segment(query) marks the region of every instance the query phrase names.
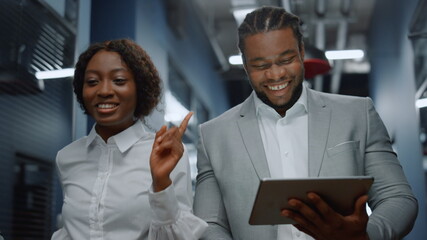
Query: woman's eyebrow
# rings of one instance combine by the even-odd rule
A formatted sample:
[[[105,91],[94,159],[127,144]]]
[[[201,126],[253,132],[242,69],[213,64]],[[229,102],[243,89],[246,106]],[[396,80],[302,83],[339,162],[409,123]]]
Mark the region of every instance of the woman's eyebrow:
[[[123,71],[127,71],[129,70],[123,67],[120,67],[118,68],[113,69],[109,72],[118,72]],[[99,71],[95,69],[88,69],[84,72],[87,73],[98,73]]]

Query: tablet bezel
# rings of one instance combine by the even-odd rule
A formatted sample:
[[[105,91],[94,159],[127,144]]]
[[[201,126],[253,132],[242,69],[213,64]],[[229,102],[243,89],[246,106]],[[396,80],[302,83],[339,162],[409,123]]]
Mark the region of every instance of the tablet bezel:
[[[333,206],[334,209],[344,215],[347,215],[353,212],[354,202],[360,196],[367,194],[373,182],[374,178],[370,176],[351,176],[349,177],[321,177],[290,179],[273,179],[269,178],[261,179],[255,199],[249,221],[249,224],[254,225],[294,224],[294,221],[281,215],[281,210],[287,208],[293,209],[286,202],[291,198],[297,198],[307,203],[307,192],[313,192],[318,193],[321,197]]]

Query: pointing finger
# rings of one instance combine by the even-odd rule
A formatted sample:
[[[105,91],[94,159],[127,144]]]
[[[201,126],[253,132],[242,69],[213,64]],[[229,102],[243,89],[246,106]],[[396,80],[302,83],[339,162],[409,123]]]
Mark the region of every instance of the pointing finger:
[[[193,112],[189,112],[181,123],[179,127],[180,137],[182,137],[183,136],[186,129],[188,125],[188,123],[193,114]]]

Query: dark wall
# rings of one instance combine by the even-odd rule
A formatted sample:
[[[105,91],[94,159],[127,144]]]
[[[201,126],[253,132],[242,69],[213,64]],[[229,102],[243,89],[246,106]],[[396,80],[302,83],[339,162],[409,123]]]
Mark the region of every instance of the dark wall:
[[[63,79],[58,79],[54,80],[45,80],[45,90],[39,94],[19,95],[0,94],[0,190],[1,194],[0,201],[0,229],[5,239],[11,239],[12,219],[13,206],[15,202],[23,202],[25,199],[18,199],[14,198],[16,181],[15,177],[17,172],[16,163],[18,159],[17,155],[24,155],[38,159],[54,167],[54,162],[57,151],[67,144],[71,141],[71,109],[72,105],[71,84],[69,80]],[[52,210],[51,215],[45,217],[55,224],[54,213],[61,206],[55,205],[54,196],[56,192],[53,193],[50,200],[52,203]],[[51,186],[53,190],[58,189],[57,182],[53,182]],[[34,183],[28,182],[28,186]],[[30,171],[37,171],[37,169],[29,170]]]
[[[125,5],[123,1],[101,0],[92,0],[91,15],[91,24],[90,42],[96,42],[121,38],[126,38],[135,39],[136,13],[135,6],[136,8],[136,0],[127,0]]]
[[[72,91],[70,79],[59,79],[39,81],[35,77],[35,73],[39,71],[66,68],[73,66],[75,44],[75,28],[69,21],[59,15],[43,1],[25,1],[4,0],[0,2],[0,34],[1,55],[0,64],[0,200],[0,230],[5,239],[45,239],[49,238],[56,222],[54,218],[60,207],[57,200],[61,198],[58,183],[56,179],[55,166],[54,162],[57,151],[67,144],[72,140]]]

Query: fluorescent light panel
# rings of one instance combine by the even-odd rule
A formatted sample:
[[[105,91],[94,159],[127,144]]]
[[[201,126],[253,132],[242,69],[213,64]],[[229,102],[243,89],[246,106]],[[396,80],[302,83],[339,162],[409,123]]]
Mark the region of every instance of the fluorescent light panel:
[[[36,78],[39,79],[52,79],[59,78],[70,77],[74,76],[74,68],[67,68],[63,69],[47,71],[40,71],[35,73]]]
[[[242,65],[243,63],[242,56],[240,55],[232,55],[234,56],[230,56],[229,59],[229,63],[233,65]]]
[[[330,51],[326,51],[325,54],[328,60],[334,60],[353,59],[362,59],[364,56],[364,52],[361,50],[356,49],[354,50],[348,50]],[[233,65],[242,65],[243,63],[242,56],[240,55],[234,55],[229,57],[229,63]]]
[[[356,49],[354,50],[344,50],[326,51],[325,54],[326,58],[330,60],[334,60],[353,59],[360,59],[364,57],[364,53],[362,50]]]
[[[422,108],[427,107],[427,98],[424,98],[416,100],[416,107],[418,108]]]

